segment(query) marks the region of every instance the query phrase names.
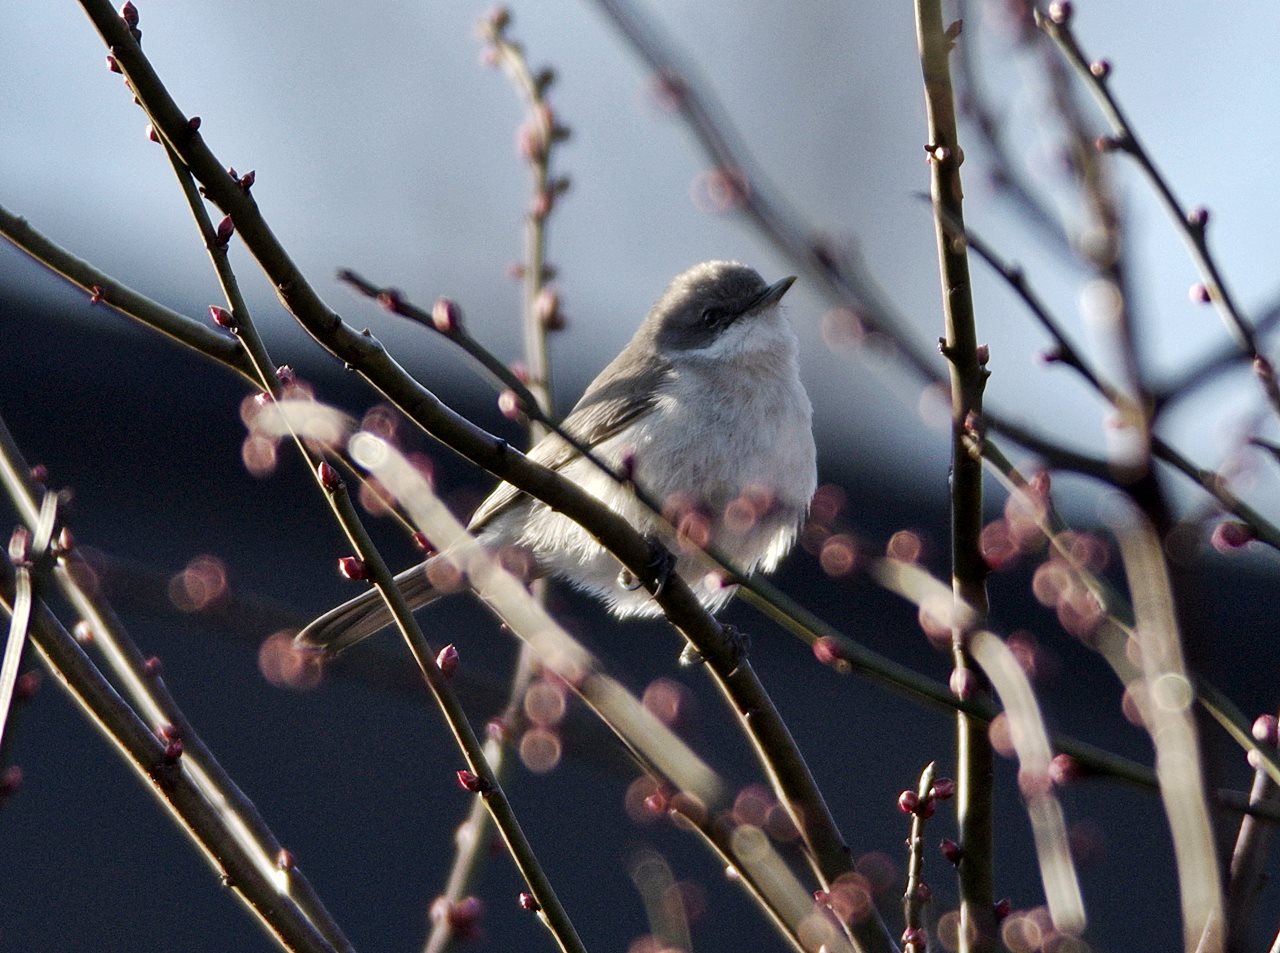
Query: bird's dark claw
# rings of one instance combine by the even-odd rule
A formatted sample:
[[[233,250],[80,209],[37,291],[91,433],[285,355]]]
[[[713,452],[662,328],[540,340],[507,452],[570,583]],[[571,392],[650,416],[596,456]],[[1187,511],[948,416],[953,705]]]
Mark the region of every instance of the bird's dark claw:
[[[651,593],[655,598],[661,596],[675,571],[676,563],[676,558],[664,544],[655,538],[647,539],[650,551],[650,560],[648,565],[653,581]]]
[[[731,670],[736,669],[747,656],[750,646],[750,636],[731,625],[722,623],[720,629],[724,647],[731,657],[732,663]],[[705,661],[705,657],[692,643],[688,643],[682,651],[679,658],[679,665],[689,667],[701,664]]]
[[[626,591],[635,591],[645,584],[653,596],[657,597],[662,594],[675,570],[676,558],[658,539],[652,537],[647,540],[650,552],[646,575],[653,583],[637,578],[629,569],[623,568],[618,575],[618,585]]]

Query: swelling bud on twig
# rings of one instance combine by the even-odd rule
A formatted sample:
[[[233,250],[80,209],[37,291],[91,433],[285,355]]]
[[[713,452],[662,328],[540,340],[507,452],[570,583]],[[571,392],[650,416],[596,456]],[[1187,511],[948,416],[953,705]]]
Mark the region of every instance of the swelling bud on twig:
[[[442,296],[437,299],[432,308],[432,321],[436,330],[444,334],[453,334],[460,328],[462,316],[460,308],[452,299]]]
[[[223,218],[219,223],[216,229],[215,235],[216,241],[219,246],[226,246],[234,233],[235,226],[233,221],[229,215]]]
[[[456,778],[458,783],[464,790],[474,794],[487,795],[491,790],[490,785],[482,778],[467,769],[461,769],[456,772]]]
[[[458,667],[459,661],[459,654],[455,646],[451,643],[441,649],[436,658],[436,662],[443,675],[447,678],[452,676]]]
[[[351,581],[362,581],[368,578],[367,568],[363,560],[356,556],[349,555],[340,558],[338,562],[340,574]]]
[[[1254,738],[1259,744],[1274,748],[1280,747],[1280,729],[1275,715],[1269,714],[1262,714],[1254,721],[1251,731]]]
[[[1214,528],[1211,538],[1211,545],[1220,553],[1228,553],[1242,548],[1257,537],[1252,528],[1243,522],[1228,520],[1220,523]]]
[[[317,468],[317,475],[322,487],[326,492],[331,493],[338,491],[343,487],[344,483],[340,474],[333,466],[326,461],[322,461]]]
[[[940,843],[940,852],[945,859],[954,866],[958,866],[963,858],[963,850],[958,843],[950,839],[943,839]]]
[[[238,330],[238,324],[231,312],[219,306],[209,306],[209,313],[215,325],[226,330],[234,332]]]

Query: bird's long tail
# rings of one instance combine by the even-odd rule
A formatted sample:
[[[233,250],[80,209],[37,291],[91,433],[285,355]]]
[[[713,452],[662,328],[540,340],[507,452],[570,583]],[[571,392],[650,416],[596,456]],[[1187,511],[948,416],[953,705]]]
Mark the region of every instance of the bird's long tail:
[[[332,657],[393,623],[391,614],[379,592],[372,588],[360,595],[328,611],[310,623],[295,636],[295,645],[311,650],[320,650]],[[422,563],[401,572],[394,579],[412,610],[427,605],[444,594],[431,583],[426,570],[427,563]]]

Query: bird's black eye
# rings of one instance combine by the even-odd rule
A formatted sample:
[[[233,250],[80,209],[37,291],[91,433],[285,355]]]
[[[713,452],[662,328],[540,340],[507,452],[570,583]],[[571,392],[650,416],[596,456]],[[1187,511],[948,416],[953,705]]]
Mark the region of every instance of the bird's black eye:
[[[700,317],[701,323],[706,329],[714,329],[724,322],[726,314],[722,309],[712,307],[708,307],[703,309]]]

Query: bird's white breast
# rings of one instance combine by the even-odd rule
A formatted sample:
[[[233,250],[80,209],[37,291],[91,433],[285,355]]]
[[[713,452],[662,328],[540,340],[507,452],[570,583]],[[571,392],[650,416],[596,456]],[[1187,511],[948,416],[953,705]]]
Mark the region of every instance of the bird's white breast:
[[[707,541],[742,571],[771,570],[792,545],[816,486],[816,472],[810,403],[798,376],[795,335],[777,312],[746,317],[706,351],[673,361],[673,374],[661,389],[654,409],[597,448],[599,455],[616,468],[626,456],[632,461],[635,482],[678,523],[684,517],[711,533]],[[590,535],[564,517],[542,507],[525,523],[521,543],[532,549],[545,569],[605,598],[617,615],[657,615],[660,610],[643,589],[628,589],[619,580],[620,565]],[[730,599],[733,590],[723,586],[690,540],[672,539],[669,530],[633,494],[584,460],[565,466],[563,474],[606,503],[643,533],[660,536],[677,554],[677,571],[713,611]]]

